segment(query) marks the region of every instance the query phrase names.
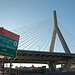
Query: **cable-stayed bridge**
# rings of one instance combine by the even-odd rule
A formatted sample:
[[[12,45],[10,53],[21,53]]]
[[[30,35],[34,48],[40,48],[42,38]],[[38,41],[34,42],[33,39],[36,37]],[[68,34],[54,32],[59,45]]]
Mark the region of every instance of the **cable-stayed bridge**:
[[[56,11],[54,11],[54,23],[53,20],[50,21],[46,21],[38,24],[36,23],[35,25],[32,24],[33,25],[25,26],[25,27],[21,27],[22,28],[14,29],[14,30],[12,30],[12,31],[17,33],[20,34],[20,41],[19,41],[18,52],[17,52],[17,57],[14,59],[14,58],[9,58],[9,59],[7,58],[5,62],[12,62],[12,63],[45,63],[49,65],[49,67],[51,69],[51,71],[56,71],[56,67],[55,66],[56,64],[64,64],[64,66],[63,66],[63,72],[64,70],[69,71],[70,69],[71,64],[75,64],[75,54],[73,54],[74,51],[74,45],[75,45],[75,43],[73,39],[68,40],[69,37],[71,37],[71,36],[68,37],[67,38],[68,41],[66,41],[65,36],[63,35],[64,33],[62,34],[62,32],[60,28],[60,26],[58,26],[59,25],[59,23],[57,23]],[[59,49],[58,52],[54,52],[57,51],[56,49],[58,48]],[[60,53],[64,51],[64,53]],[[68,34],[65,34],[65,35],[68,35]],[[73,40],[73,42],[71,40]],[[70,42],[68,43],[68,41]],[[57,41],[57,44],[56,41]],[[58,41],[58,40],[60,40]],[[70,45],[70,44],[72,44]],[[69,47],[71,47],[69,48]],[[65,30],[64,30],[65,31]],[[67,33],[67,32],[66,33]],[[60,43],[59,42],[60,42]],[[58,44],[59,43],[59,44]],[[68,43],[68,44],[67,44]],[[72,52],[72,53],[71,53]]]

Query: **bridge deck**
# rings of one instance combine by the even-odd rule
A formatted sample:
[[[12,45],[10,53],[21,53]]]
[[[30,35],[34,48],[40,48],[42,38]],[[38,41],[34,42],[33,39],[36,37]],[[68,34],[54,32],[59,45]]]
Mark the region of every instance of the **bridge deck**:
[[[62,63],[66,61],[66,60],[71,58],[73,63],[75,63],[75,54],[73,54],[67,53],[69,54],[65,53],[57,53],[51,52],[53,53],[49,52],[35,51],[22,50],[18,50],[17,55],[18,56],[14,59],[13,57],[12,62],[15,63],[27,63],[25,62],[29,63],[27,62],[32,63],[48,63],[48,61],[55,62],[56,62],[59,63],[57,62]],[[6,62],[10,62],[11,58],[10,59],[6,59],[5,63]]]

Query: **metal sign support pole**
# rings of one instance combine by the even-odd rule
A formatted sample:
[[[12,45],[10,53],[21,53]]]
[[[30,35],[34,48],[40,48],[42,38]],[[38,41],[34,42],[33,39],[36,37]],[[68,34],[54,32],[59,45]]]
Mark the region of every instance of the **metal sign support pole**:
[[[4,75],[4,71],[5,69],[4,68],[4,64],[5,60],[4,59],[6,58],[3,58],[3,75]]]

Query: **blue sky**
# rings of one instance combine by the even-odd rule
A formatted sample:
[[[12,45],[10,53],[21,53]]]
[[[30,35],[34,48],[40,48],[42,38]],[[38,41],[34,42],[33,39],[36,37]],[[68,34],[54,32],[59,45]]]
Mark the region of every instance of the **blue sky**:
[[[60,21],[63,26],[75,37],[75,20],[74,22],[75,18],[75,0],[0,0],[0,27],[4,27],[6,29],[11,30],[24,26],[32,24],[41,22],[42,21],[48,20],[49,19],[53,19],[53,11],[56,10],[57,14],[58,21]],[[66,33],[65,34],[66,36]]]
[[[71,33],[75,36],[75,28],[74,30],[75,26],[75,20],[74,22],[75,18],[75,0],[0,0],[0,26],[1,26],[7,29],[11,30],[16,28],[19,27],[31,24],[38,22],[40,22],[44,20],[46,20],[52,18],[53,18],[53,10],[55,9],[57,11],[57,15],[58,19]]]

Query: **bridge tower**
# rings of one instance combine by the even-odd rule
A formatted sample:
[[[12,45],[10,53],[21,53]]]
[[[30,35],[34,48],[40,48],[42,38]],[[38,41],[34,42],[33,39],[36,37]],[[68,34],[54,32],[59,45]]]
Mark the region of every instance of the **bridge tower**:
[[[57,20],[56,11],[54,9],[54,26],[52,38],[50,48],[50,52],[53,52],[54,51],[54,47],[55,43],[56,35],[57,34],[59,38],[65,52],[65,53],[69,53],[67,54],[71,53],[64,38],[58,26]],[[71,59],[66,59],[66,62],[64,66],[63,70],[69,71],[71,63]],[[57,70],[56,69],[55,65],[56,66],[54,63],[56,62],[50,62],[48,63],[51,70],[53,71]]]

